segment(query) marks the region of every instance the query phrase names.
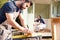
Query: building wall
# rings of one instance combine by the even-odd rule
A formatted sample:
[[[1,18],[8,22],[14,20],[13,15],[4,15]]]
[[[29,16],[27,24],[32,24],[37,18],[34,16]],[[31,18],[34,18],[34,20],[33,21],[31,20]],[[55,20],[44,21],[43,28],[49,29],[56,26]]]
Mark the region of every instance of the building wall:
[[[46,4],[36,4],[35,7],[35,16],[36,18],[39,14],[40,15],[44,18],[49,18],[50,16],[50,5]]]
[[[51,0],[35,0],[35,3],[46,4],[50,4],[51,2]]]

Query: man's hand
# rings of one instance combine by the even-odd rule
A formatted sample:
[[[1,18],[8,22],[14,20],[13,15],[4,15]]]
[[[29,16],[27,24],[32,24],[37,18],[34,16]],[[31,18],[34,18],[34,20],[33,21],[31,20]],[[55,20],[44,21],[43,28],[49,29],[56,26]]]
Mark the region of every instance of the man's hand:
[[[27,28],[22,27],[22,33],[23,31],[25,35],[28,36],[32,34],[30,30]]]

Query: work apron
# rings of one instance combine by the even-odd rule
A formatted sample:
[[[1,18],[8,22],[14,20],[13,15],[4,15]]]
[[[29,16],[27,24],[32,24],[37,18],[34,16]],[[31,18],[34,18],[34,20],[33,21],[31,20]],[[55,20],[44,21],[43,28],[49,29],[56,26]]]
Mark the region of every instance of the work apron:
[[[10,25],[5,22],[1,24],[0,25],[0,40],[12,40],[12,34],[11,25]]]
[[[11,28],[12,26],[6,21],[1,24],[0,25],[0,40],[12,40],[12,32]],[[20,12],[15,12],[12,14],[13,16],[14,21],[17,17],[19,13]]]

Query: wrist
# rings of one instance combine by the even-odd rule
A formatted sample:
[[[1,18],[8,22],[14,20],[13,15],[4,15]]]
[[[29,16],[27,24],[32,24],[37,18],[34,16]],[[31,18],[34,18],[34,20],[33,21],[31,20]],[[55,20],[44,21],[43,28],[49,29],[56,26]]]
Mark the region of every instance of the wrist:
[[[25,28],[29,28],[27,24],[26,26],[23,27]]]

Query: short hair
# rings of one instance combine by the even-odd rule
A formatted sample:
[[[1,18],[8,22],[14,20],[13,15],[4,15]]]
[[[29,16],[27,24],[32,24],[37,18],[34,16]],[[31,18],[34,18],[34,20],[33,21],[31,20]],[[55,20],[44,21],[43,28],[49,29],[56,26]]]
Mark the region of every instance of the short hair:
[[[33,4],[31,0],[30,2],[30,6],[34,5]]]
[[[40,17],[41,19],[41,15],[37,15]]]
[[[33,4],[33,2],[29,0],[26,0],[24,1],[30,3],[30,6],[34,5]],[[20,0],[13,0],[16,1],[22,1]]]
[[[33,2],[29,0],[26,0],[24,1],[30,3],[30,6],[34,5],[33,4]]]

